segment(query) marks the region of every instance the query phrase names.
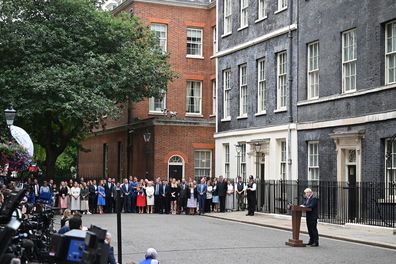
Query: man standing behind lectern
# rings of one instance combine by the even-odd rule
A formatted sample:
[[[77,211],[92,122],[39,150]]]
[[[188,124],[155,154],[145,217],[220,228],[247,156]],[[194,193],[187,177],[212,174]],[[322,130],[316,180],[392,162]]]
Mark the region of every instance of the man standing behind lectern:
[[[315,197],[313,197],[313,193],[311,189],[307,187],[304,191],[306,197],[302,207],[310,208],[312,210],[306,212],[306,219],[307,227],[310,239],[307,245],[310,245],[311,247],[315,247],[319,246],[319,236],[317,228],[318,211],[318,207],[317,203],[318,199]]]

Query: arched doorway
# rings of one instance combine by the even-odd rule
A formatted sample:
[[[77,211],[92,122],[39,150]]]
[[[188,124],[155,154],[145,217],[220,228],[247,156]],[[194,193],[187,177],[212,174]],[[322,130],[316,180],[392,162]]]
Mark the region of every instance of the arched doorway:
[[[170,158],[168,162],[168,179],[176,178],[174,179],[179,180],[180,180],[183,178],[184,168],[184,163],[183,159],[179,156],[175,155]]]

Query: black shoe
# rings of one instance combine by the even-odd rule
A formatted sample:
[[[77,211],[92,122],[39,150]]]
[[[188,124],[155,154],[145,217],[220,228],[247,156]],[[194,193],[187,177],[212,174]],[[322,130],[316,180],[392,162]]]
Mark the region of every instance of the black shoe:
[[[309,246],[311,247],[318,247],[319,245],[319,243],[314,243]]]
[[[309,241],[311,242],[306,243],[305,245],[309,246],[313,244],[313,242]]]

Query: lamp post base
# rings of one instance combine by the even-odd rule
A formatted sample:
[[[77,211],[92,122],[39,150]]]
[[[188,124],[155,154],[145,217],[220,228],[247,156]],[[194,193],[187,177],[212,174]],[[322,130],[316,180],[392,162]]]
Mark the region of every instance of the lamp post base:
[[[289,239],[289,241],[284,243],[286,244],[286,245],[294,247],[304,247],[306,246],[303,242],[302,240]]]

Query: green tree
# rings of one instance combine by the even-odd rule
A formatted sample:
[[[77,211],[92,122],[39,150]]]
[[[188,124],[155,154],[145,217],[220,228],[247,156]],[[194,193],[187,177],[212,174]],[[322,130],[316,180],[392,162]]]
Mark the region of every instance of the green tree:
[[[134,17],[130,17],[126,14],[114,17],[110,13],[97,10],[92,0],[1,0],[0,5],[0,105],[4,109],[10,102],[18,112],[16,123],[24,128],[32,136],[33,140],[45,149],[46,174],[50,177],[54,176],[56,160],[72,141],[80,140],[106,117],[117,118],[124,103],[129,100],[138,101],[151,96],[159,96],[175,75],[167,62],[168,56],[162,53],[149,29]]]

